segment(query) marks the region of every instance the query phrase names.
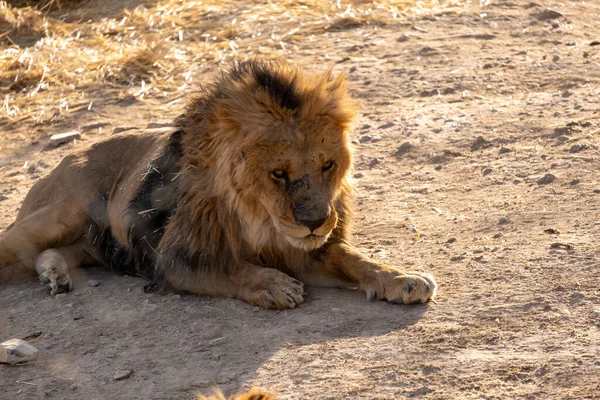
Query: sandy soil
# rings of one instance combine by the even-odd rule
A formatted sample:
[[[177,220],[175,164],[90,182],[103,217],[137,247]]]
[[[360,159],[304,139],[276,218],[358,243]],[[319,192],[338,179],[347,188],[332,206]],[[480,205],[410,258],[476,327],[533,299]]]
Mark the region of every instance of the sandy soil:
[[[355,181],[358,188],[356,242],[369,256],[413,270],[421,267],[435,275],[441,287],[436,305],[406,306],[367,302],[361,293],[310,288],[306,303],[291,311],[263,311],[236,300],[170,294],[161,296],[142,293],[142,279],[119,276],[94,268],[77,272],[74,292],[52,298],[36,279],[14,267],[0,272],[0,339],[29,337],[41,352],[37,361],[21,366],[0,366],[0,397],[8,399],[191,399],[197,392],[208,393],[214,384],[228,393],[254,385],[275,389],[282,399],[410,398],[439,399],[600,399],[600,152],[600,52],[598,27],[600,5],[593,1],[531,3],[519,0],[467,6],[460,12],[415,19],[400,25],[339,30],[318,38],[318,45],[300,48],[291,60],[321,71],[332,62],[347,72],[355,94],[362,102],[362,115],[355,131]],[[183,102],[149,100],[131,103],[107,102],[100,113],[88,113],[49,128],[39,142],[21,146],[0,160],[0,228],[5,228],[13,219],[27,189],[72,150],[111,136],[114,127],[139,127],[170,120],[180,112]],[[83,140],[55,149],[47,148],[48,136],[78,126],[84,134]],[[112,375],[125,368],[134,370],[130,378],[116,382]],[[540,14],[548,6],[564,16],[547,20]],[[97,288],[86,285],[91,276],[102,283]],[[26,133],[25,124],[6,134]]]

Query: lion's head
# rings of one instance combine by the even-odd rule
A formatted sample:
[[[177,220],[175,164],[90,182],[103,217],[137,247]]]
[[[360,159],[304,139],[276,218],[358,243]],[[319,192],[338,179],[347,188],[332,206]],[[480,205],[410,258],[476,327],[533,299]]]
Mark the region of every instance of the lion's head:
[[[287,243],[304,250],[311,250],[324,245],[339,220],[336,205],[351,165],[351,152],[347,133],[354,114],[353,102],[348,98],[344,76],[335,77],[328,71],[319,75],[305,75],[300,70],[282,63],[251,61],[240,64],[224,75],[192,104],[184,118],[180,118],[180,125],[197,139],[187,147],[189,164],[198,165],[198,179],[209,179],[211,187],[239,218],[245,240],[256,248],[277,243]]]

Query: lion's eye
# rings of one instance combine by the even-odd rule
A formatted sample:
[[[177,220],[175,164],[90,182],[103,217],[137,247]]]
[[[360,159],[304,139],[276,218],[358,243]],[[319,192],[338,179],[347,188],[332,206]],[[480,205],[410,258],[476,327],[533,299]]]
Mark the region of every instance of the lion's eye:
[[[277,179],[285,179],[287,176],[287,172],[283,170],[279,169],[278,169],[271,172],[272,177],[276,178]]]
[[[334,161],[332,161],[330,160],[323,165],[322,170],[324,172],[328,171],[328,170],[332,169],[335,164]]]

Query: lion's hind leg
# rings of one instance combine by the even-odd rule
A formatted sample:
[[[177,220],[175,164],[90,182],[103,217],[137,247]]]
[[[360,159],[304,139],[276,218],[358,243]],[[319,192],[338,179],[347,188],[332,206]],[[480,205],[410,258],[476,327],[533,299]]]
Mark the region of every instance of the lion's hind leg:
[[[85,264],[93,263],[95,261],[87,252],[84,247],[84,240],[82,239],[71,245],[55,248],[47,249],[40,253],[36,260],[35,267],[41,282],[49,287],[52,295],[70,291],[72,288],[72,280],[69,274],[69,270]]]

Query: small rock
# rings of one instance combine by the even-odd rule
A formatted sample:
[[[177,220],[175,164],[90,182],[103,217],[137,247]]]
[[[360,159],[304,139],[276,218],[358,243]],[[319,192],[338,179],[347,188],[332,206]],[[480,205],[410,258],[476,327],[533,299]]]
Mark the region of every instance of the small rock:
[[[42,335],[44,333],[41,331],[33,331],[33,332],[22,338],[22,340],[27,341],[34,339],[36,339]]]
[[[371,141],[372,142],[374,143],[379,141],[381,140],[381,136],[377,135],[373,135],[375,136],[372,136]]]
[[[556,62],[560,60],[562,58],[558,55],[554,55],[552,59],[554,63],[555,62]]]
[[[99,280],[97,280],[92,278],[88,280],[87,285],[91,287],[96,287],[102,284],[101,283]]]
[[[9,198],[3,195],[0,195],[0,201],[3,201],[8,199]]]
[[[421,397],[433,392],[435,391],[426,386],[424,386],[409,394],[409,397],[413,398],[414,397]]]
[[[30,361],[36,358],[38,354],[38,349],[24,341],[20,339],[11,339],[0,344],[0,363],[15,364]]]
[[[574,186],[580,183],[581,181],[582,180],[578,177],[575,177],[570,183],[571,186]]]
[[[498,222],[498,225],[504,225],[509,223],[510,222],[508,218],[506,217],[501,217]]]
[[[467,256],[467,254],[465,253],[461,253],[463,254],[456,255],[451,258],[450,259],[451,262],[456,262],[464,260]]]
[[[486,168],[482,171],[482,175],[485,176],[486,176],[492,173],[492,169],[490,168]]]
[[[471,151],[478,151],[476,150],[487,148],[491,146],[492,144],[483,137],[479,136],[471,146]]]
[[[134,126],[130,126],[128,127],[115,127],[113,130],[112,134],[115,134],[131,130],[137,129],[138,128]]]
[[[450,244],[453,243],[454,243],[458,240],[454,237],[450,238],[446,241],[446,243]]]
[[[365,136],[360,137],[359,141],[361,142],[359,143],[367,143],[372,141],[372,136],[368,135],[363,135]]]
[[[395,125],[395,123],[390,121],[391,122],[388,122],[380,126],[379,125],[379,129],[387,129]]]
[[[147,129],[153,129],[168,128],[173,126],[173,123],[171,122],[151,122],[147,124]]]
[[[365,176],[364,175],[364,174],[359,172],[353,175],[353,177],[357,179],[359,179]]]
[[[552,183],[556,178],[553,174],[547,173],[541,178],[537,180],[537,184],[540,185],[546,185]]]
[[[404,33],[400,35],[397,40],[399,42],[405,42],[409,40],[410,36],[408,34]]]
[[[563,14],[560,13],[556,11],[550,9],[546,9],[541,12],[537,14],[533,14],[532,16],[538,20],[540,21],[555,20],[563,17]]]
[[[94,123],[82,126],[80,129],[83,131],[87,131],[96,130],[103,128],[106,126],[111,125],[110,122],[97,122],[99,123]]]
[[[585,296],[583,293],[579,292],[573,292],[570,298],[570,303],[576,303],[583,299]]]
[[[500,155],[503,154],[509,153],[513,151],[510,148],[506,147],[502,147],[501,149],[500,147],[499,153]]]
[[[379,160],[376,158],[375,158],[369,162],[368,167],[371,168],[372,168],[378,164],[379,164]]]
[[[437,165],[433,168],[437,171],[441,170],[443,168],[441,164],[439,164]]]
[[[600,318],[600,311],[594,311],[592,314],[592,319],[596,319]]]
[[[49,144],[54,147],[58,147],[59,145],[67,143],[76,140],[80,139],[81,137],[80,133],[77,131],[73,131],[71,132],[67,132],[59,134],[52,135],[50,139],[50,143]]]
[[[437,50],[431,47],[427,46],[425,46],[419,51],[419,55],[423,56],[427,56],[434,55],[438,53]]]
[[[401,157],[410,152],[414,149],[414,147],[411,143],[407,142],[406,142],[402,144],[401,144],[396,151],[395,154],[396,157]]]
[[[116,371],[113,376],[113,379],[116,381],[124,380],[130,378],[133,372],[133,370],[131,369],[126,369],[124,370]]]
[[[147,312],[151,312],[157,309],[158,307],[158,305],[152,303],[151,304],[147,298],[142,304],[142,307],[143,311]]]
[[[585,144],[573,144],[569,150],[569,153],[577,153],[587,149],[589,145]]]

